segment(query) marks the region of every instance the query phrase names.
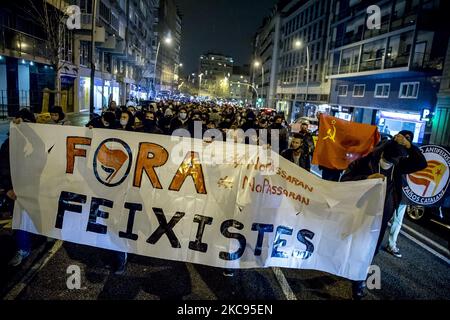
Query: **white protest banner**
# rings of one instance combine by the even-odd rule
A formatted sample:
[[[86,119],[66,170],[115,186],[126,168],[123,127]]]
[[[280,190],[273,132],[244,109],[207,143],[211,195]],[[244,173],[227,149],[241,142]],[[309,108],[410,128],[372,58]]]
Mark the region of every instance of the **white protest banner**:
[[[14,213],[14,228],[71,242],[147,256],[229,268],[256,268],[273,266],[320,270],[354,280],[365,280],[373,256],[381,222],[385,193],[385,184],[380,180],[336,183],[322,180],[272,152],[258,146],[220,142],[207,143],[201,140],[113,130],[23,123],[11,126],[10,154],[13,184],[17,197]]]

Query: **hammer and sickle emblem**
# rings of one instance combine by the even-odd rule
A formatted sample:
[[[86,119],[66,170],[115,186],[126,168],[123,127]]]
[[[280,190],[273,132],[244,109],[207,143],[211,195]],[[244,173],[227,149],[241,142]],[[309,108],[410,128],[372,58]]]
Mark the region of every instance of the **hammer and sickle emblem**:
[[[333,127],[333,131],[330,127],[327,131],[327,135],[323,140],[329,139],[333,141],[334,142],[335,142],[336,130],[335,123],[337,122],[334,120],[333,119],[331,123]]]

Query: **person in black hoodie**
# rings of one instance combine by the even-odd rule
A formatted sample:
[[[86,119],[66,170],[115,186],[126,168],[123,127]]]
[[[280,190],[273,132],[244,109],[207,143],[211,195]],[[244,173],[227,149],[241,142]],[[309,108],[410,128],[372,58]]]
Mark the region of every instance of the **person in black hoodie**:
[[[172,134],[175,130],[179,129],[183,129],[188,130],[189,120],[187,110],[187,109],[183,107],[179,109],[178,116],[172,119],[170,123],[170,134]]]
[[[117,126],[116,116],[113,112],[109,111],[105,111],[102,115],[94,118],[89,121],[85,126],[91,128],[89,129],[96,128],[111,129],[115,129]]]
[[[143,117],[144,115],[143,121],[142,119],[143,125],[140,129],[135,131],[142,132],[153,134],[163,134],[163,131],[157,126],[156,115],[154,112],[150,111],[145,111]]]
[[[288,145],[289,135],[288,130],[284,127],[282,126],[283,120],[283,116],[279,115],[278,115],[274,117],[274,122],[271,126],[271,132],[272,134],[272,130],[278,130],[278,136],[279,142],[278,140],[279,146],[279,152],[281,152],[287,149]],[[271,139],[272,143],[276,143],[274,139]]]
[[[394,212],[399,206],[402,196],[402,175],[409,174],[425,169],[427,165],[426,159],[418,147],[414,146],[404,135],[406,132],[402,131],[393,138],[393,140],[386,141],[382,143],[370,153],[366,156],[352,162],[339,181],[354,181],[368,179],[386,179],[386,193],[381,228],[375,251],[375,256],[378,252],[380,247],[389,221],[392,217]],[[352,286],[353,296],[356,300],[364,296],[365,281],[354,281]]]

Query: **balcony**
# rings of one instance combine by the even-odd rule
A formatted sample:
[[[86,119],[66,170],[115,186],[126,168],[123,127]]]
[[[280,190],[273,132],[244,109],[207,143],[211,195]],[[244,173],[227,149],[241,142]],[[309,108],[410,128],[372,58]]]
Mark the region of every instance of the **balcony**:
[[[50,47],[49,49],[47,40],[38,38],[16,30],[3,26],[2,26],[0,30],[0,50],[3,51],[9,50],[13,52],[17,53],[17,55],[27,54],[31,56],[36,57],[48,58],[51,54]]]

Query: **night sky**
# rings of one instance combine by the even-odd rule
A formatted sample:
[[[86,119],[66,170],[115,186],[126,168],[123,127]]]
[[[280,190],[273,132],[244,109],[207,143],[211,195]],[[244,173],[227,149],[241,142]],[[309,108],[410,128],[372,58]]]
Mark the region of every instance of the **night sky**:
[[[278,0],[176,0],[177,3],[183,16],[182,21],[181,61],[183,64],[183,73],[185,74],[198,71],[198,62],[200,55],[211,51],[216,53],[220,53],[233,57],[236,66],[250,63],[252,52],[252,39],[258,28],[262,23],[263,18],[270,14],[271,9]]]

